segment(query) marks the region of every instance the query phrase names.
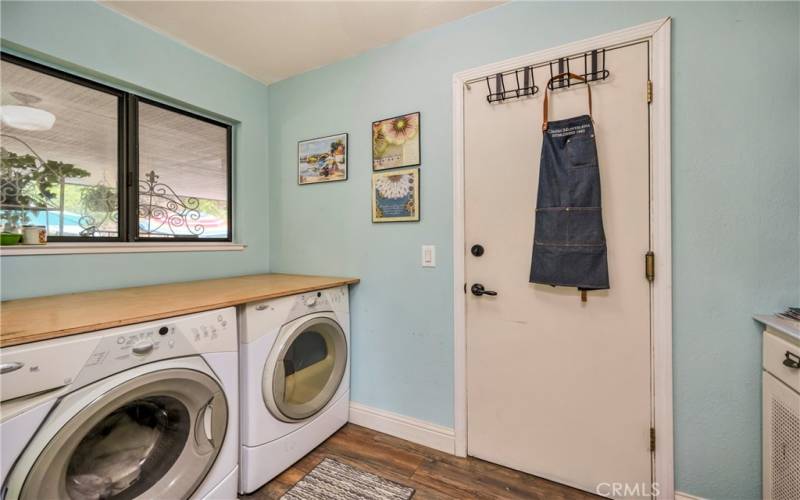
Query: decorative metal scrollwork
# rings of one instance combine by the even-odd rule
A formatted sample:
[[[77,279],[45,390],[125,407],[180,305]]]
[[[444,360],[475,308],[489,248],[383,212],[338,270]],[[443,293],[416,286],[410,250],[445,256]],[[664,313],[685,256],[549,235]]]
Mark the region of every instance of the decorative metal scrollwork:
[[[150,171],[139,183],[139,203],[138,210],[140,234],[150,235],[155,234],[164,234],[166,228],[173,236],[184,237],[199,237],[205,230],[204,225],[196,223],[202,217],[199,209],[200,203],[198,199],[194,197],[182,198],[168,185],[158,182],[159,177],[154,171]]]
[[[205,230],[204,226],[196,222],[200,219],[199,200],[193,197],[181,198],[169,185],[158,182],[159,176],[151,170],[139,184],[139,202],[137,213],[139,220],[139,233],[143,236],[165,236],[195,238],[200,236]],[[98,185],[85,191],[82,196],[83,213],[79,221],[82,236],[94,236],[101,232],[99,228],[109,221],[118,222],[119,216],[116,191],[103,185]]]
[[[30,153],[17,154],[2,148],[2,171],[0,177],[0,215],[8,229],[15,229],[27,223],[30,213],[53,212],[58,222],[58,235],[64,235],[65,222],[65,188],[68,179],[85,178],[90,177],[90,172],[63,162],[45,160],[27,143],[18,137],[0,133],[3,139],[16,141],[22,144]],[[149,171],[139,183],[139,202],[137,211],[140,236],[199,238],[206,229],[201,223],[200,200],[195,197],[181,197],[168,185],[158,181],[159,177],[154,171]],[[113,223],[118,227],[119,217],[118,190],[103,183],[81,187],[80,215],[76,222],[80,228],[80,236],[92,237],[116,235],[105,228]]]
[[[81,193],[81,201],[82,213],[78,223],[81,228],[80,236],[87,237],[97,236],[102,234],[102,229],[107,223],[111,222],[118,224],[119,219],[118,202],[118,194],[116,190],[102,183],[86,189]]]

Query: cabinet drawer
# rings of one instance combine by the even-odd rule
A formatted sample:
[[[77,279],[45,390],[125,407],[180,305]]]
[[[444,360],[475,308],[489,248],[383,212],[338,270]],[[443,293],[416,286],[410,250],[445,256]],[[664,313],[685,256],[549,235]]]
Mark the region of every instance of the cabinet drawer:
[[[795,391],[800,392],[800,368],[793,367],[788,365],[796,366],[800,361],[800,347],[767,330],[764,335],[763,352],[763,364],[764,368]]]

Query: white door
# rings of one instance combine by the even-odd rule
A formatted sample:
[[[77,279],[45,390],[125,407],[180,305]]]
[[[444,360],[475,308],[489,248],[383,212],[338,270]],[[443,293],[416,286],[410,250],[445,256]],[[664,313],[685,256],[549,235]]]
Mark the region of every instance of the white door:
[[[486,103],[486,85],[474,84],[464,92],[465,142],[465,192],[468,454],[593,492],[610,493],[614,483],[626,484],[648,495],[651,481],[651,337],[650,284],[644,274],[645,255],[650,248],[649,111],[647,101],[649,43],[643,42],[606,51],[609,79],[592,84],[593,109],[602,191],[603,217],[608,248],[609,290],[588,292],[588,301],[582,302],[578,289],[529,284],[540,153],[544,86],[550,76],[548,67],[535,68],[535,80],[542,90],[536,96],[494,104]],[[551,92],[550,121],[588,114],[586,85]],[[497,296],[474,296],[469,289],[478,282]],[[473,256],[470,248],[477,243],[485,248],[482,256]]]

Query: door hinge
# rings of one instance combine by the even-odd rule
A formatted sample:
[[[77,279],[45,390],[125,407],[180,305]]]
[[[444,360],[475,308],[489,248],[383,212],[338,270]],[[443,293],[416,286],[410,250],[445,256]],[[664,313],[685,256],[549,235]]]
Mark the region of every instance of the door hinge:
[[[653,85],[651,80],[647,80],[647,104],[652,103],[653,97]]]
[[[653,251],[648,251],[645,256],[645,273],[646,279],[650,282],[654,281],[655,274],[654,259],[654,255]]]
[[[655,428],[651,427],[650,430],[650,451],[653,452],[656,450],[656,433]]]

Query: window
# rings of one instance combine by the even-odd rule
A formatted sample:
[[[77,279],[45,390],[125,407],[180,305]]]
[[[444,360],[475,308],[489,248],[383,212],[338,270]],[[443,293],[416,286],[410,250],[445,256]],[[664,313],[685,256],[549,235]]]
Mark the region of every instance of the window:
[[[52,239],[73,239],[87,237],[102,239],[119,239],[119,177],[121,162],[119,134],[123,112],[123,93],[95,85],[57,76],[52,72],[13,62],[4,56],[2,62],[2,119],[0,123],[1,187],[0,213],[6,230],[15,230],[26,224],[46,226]]]
[[[138,144],[139,158],[137,171],[139,188],[138,219],[138,237],[150,239],[163,237],[227,239],[229,229],[229,216],[228,141],[229,128],[140,99],[137,106],[138,120]]]
[[[231,126],[2,53],[2,107],[0,111],[0,223],[5,231],[19,232],[23,225],[47,225],[49,240],[56,241],[232,241],[231,150]]]

